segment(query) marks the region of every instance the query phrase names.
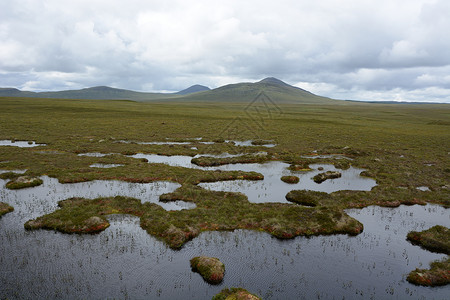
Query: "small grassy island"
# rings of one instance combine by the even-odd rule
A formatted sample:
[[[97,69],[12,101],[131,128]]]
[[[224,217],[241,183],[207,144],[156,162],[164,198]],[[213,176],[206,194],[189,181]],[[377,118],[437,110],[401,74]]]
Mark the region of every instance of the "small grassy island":
[[[5,203],[1,202],[0,203],[0,216],[4,215],[5,214],[13,211],[14,209],[13,207]]]
[[[197,157],[192,159],[191,162],[196,165],[205,167],[210,166],[217,166],[229,164],[246,163],[261,163],[267,161],[267,157],[264,155],[247,154],[247,155],[228,157],[221,158],[206,156]]]
[[[450,229],[446,227],[437,225],[427,230],[420,232],[413,231],[407,234],[407,239],[412,243],[418,245],[425,249],[436,252],[450,255]],[[417,285],[432,286],[438,286],[450,284],[450,257],[447,258],[440,261],[435,261],[430,264],[430,269],[417,269],[413,271],[408,275],[407,280],[412,283]]]
[[[313,178],[314,182],[319,183],[321,183],[328,179],[340,178],[342,175],[340,172],[336,171],[325,171],[327,172],[320,173],[314,176]]]
[[[339,210],[322,207],[313,210],[294,205],[271,203],[257,205],[250,203],[244,195],[224,192],[207,191],[199,187],[191,188],[181,187],[172,194],[166,194],[165,199],[174,199],[193,202],[198,206],[194,209],[175,211],[167,211],[157,204],[149,203],[142,204],[140,200],[121,196],[94,199],[74,198],[64,200],[59,202],[60,209],[48,214],[26,222],[25,228],[29,230],[40,229],[46,229],[55,230],[66,233],[95,233],[106,229],[109,223],[104,219],[106,215],[119,213],[135,215],[141,218],[140,224],[148,233],[164,241],[173,249],[181,248],[185,243],[199,235],[203,231],[228,231],[236,229],[248,229],[265,231],[280,239],[289,239],[301,235],[305,236],[340,233],[355,235],[363,231],[363,225],[356,220]]]
[[[217,284],[221,283],[224,277],[225,271],[225,265],[217,258],[202,256],[198,256],[200,257],[195,257],[190,260],[190,264],[193,271],[199,273],[203,278],[207,282],[211,284]]]
[[[42,184],[43,183],[42,179],[38,178],[39,177],[23,176],[18,176],[18,177],[6,183],[6,188],[11,189],[20,189],[30,187],[38,186]]]
[[[282,175],[281,180],[284,182],[292,184],[295,184],[299,182],[299,177],[295,176],[283,176]]]
[[[225,288],[218,294],[213,297],[212,300],[261,300],[261,298],[257,296],[252,294],[246,290],[242,288]]]

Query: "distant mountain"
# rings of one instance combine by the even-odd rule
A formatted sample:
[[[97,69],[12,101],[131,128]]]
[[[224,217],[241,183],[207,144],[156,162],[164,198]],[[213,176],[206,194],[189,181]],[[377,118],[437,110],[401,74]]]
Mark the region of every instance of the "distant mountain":
[[[223,102],[250,102],[254,100],[263,92],[270,100],[279,103],[309,103],[313,104],[328,103],[335,101],[329,98],[318,96],[312,93],[297,87],[292,86],[278,79],[270,77],[254,83],[239,83],[226,85],[212,90],[194,94],[195,95],[188,95],[179,100],[181,100]]]
[[[12,88],[0,88],[0,96],[19,97],[47,98],[70,99],[81,99],[104,100],[128,100],[143,101],[164,98],[172,98],[178,96],[174,94],[156,93],[150,93],[138,92],[129,90],[113,88],[105,86],[98,86],[77,90],[70,90],[50,92],[36,92],[22,91]]]
[[[195,85],[194,85],[186,89],[180,91],[174,94],[182,95],[186,95],[195,93],[205,91],[209,91],[210,89],[211,88],[201,85],[197,85],[199,84]]]
[[[266,98],[277,103],[307,103],[316,104],[333,103],[334,100],[316,95],[300,88],[292,86],[276,78],[270,77],[254,83],[243,83],[231,84],[210,90],[207,86],[195,85],[176,93],[147,93],[101,86],[94,87],[77,90],[71,90],[51,92],[35,92],[23,91],[13,88],[0,88],[0,96],[13,97],[57,98],[64,99],[84,99],[107,100],[123,100],[146,101],[167,101],[171,100],[178,101],[222,102],[250,102],[256,99],[263,94]]]

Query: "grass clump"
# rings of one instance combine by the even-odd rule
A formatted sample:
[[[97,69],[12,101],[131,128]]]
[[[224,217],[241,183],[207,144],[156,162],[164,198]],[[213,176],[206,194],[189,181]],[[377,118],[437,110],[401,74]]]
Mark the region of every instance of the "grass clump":
[[[416,285],[429,286],[441,286],[445,285],[450,284],[450,258],[448,257],[440,261],[435,261],[430,264],[430,269],[416,269],[410,273],[407,277],[407,281],[411,283]]]
[[[6,188],[11,189],[20,189],[30,187],[38,186],[42,184],[43,180],[37,177],[25,176],[20,176],[6,183]]]
[[[319,184],[323,182],[328,179],[340,178],[343,175],[339,172],[335,171],[325,171],[327,172],[320,173],[314,176],[313,178],[314,182],[319,183]]]
[[[14,209],[13,207],[5,203],[1,202],[0,203],[0,216],[4,215],[5,214],[13,211]]]
[[[211,284],[219,284],[223,279],[225,271],[225,265],[217,258],[202,256],[198,256],[200,257],[195,257],[190,260],[190,264],[193,271],[198,273],[202,276],[204,280]]]
[[[427,230],[420,232],[413,231],[409,232],[407,236],[407,240],[414,244],[419,245],[423,248],[432,251],[445,254],[450,255],[450,229],[443,226],[437,225]]]
[[[292,171],[309,171],[313,170],[309,167],[309,164],[312,162],[306,161],[296,161],[292,163],[291,163],[288,169]]]
[[[10,179],[10,180],[15,179],[20,176],[20,174],[13,172],[6,172],[4,173],[0,173],[0,179],[1,179],[5,180]]]
[[[205,167],[208,166],[217,166],[229,164],[246,163],[261,163],[267,161],[267,157],[262,155],[257,155],[249,154],[245,155],[233,157],[217,158],[218,157],[203,156],[191,159],[191,162],[196,165]]]
[[[299,177],[295,176],[283,176],[282,175],[281,180],[286,183],[295,184],[299,182]]]
[[[262,298],[252,294],[246,290],[242,288],[226,288],[222,290],[221,291],[221,292],[213,297],[212,300],[261,300]]]
[[[306,190],[295,190],[288,192],[286,195],[286,199],[291,202],[302,205],[314,207],[318,205],[319,201],[324,198],[328,197],[328,194],[323,192],[319,192]]]
[[[137,199],[125,197],[100,198],[94,199],[72,198],[59,202],[60,209],[48,214],[29,221],[25,225],[25,229],[50,229],[68,233],[94,233],[106,229],[106,219],[103,227],[89,226],[88,220],[93,221],[92,217],[96,216],[104,220],[105,215],[118,213],[131,214],[140,217],[140,226],[153,236],[166,242],[168,246],[174,249],[179,249],[187,242],[196,237],[203,231],[229,231],[237,229],[246,229],[264,231],[280,239],[289,239],[300,235],[307,236],[323,234],[344,233],[352,235],[360,233],[363,228],[361,223],[336,209],[314,209],[278,203],[254,204],[249,202],[243,194],[235,193],[208,191],[194,185],[184,185],[174,192],[163,196],[168,201],[176,199],[196,203],[196,208],[187,210],[173,211],[166,211],[158,205],[153,203],[142,203]]]
[[[259,146],[271,144],[274,144],[274,141],[272,140],[268,140],[256,139],[258,140],[254,140],[250,143],[255,146]]]
[[[427,250],[450,255],[450,228],[438,225],[427,230],[420,232],[413,231],[408,233],[407,240],[414,244],[418,245]],[[418,285],[429,286],[438,286],[450,284],[450,256],[440,261],[435,261],[430,264],[430,269],[417,269],[409,273],[407,280],[411,283]]]

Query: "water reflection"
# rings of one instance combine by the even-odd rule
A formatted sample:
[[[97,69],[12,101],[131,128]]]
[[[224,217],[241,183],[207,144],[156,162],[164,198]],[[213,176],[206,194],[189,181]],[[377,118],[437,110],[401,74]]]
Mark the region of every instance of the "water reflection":
[[[95,235],[71,235],[48,231],[24,231],[22,223],[34,216],[20,207],[13,212],[0,218],[0,287],[0,298],[16,299],[107,298],[152,299],[210,299],[224,287],[241,286],[268,299],[447,299],[450,287],[427,288],[411,285],[405,279],[408,272],[418,267],[427,267],[429,262],[446,256],[429,252],[405,241],[406,233],[411,230],[423,230],[438,224],[450,227],[449,213],[443,208],[433,205],[392,208],[369,207],[361,210],[349,210],[349,214],[363,223],[365,228],[363,233],[355,237],[341,235],[306,238],[301,237],[291,240],[278,240],[263,232],[238,230],[233,232],[205,232],[178,251],[173,251],[141,229],[138,217],[118,215],[108,217],[112,225],[102,233]],[[227,271],[223,283],[217,287],[209,285],[190,269],[189,259],[198,255],[216,256],[225,263]],[[39,206],[38,198],[28,199],[34,208]]]
[[[96,180],[87,182],[64,184],[59,183],[57,179],[44,176],[42,176],[43,184],[36,187],[17,190],[11,190],[4,188],[5,181],[0,179],[0,201],[8,203],[17,209],[33,215],[30,219],[52,212],[57,208],[57,202],[72,197],[94,198],[114,196],[118,195],[132,197],[139,199],[143,202],[150,202],[158,204],[167,210],[176,210],[185,209],[190,206],[182,202],[172,202],[164,203],[159,201],[159,195],[172,192],[181,185],[177,183],[168,182],[134,183],[112,180]]]
[[[4,140],[0,140],[0,146],[12,146],[24,148],[34,147],[41,146],[46,146],[46,144],[38,144],[34,141],[20,141]]]
[[[262,164],[237,164],[222,166],[218,169],[225,170],[233,170],[254,171],[264,174],[264,180],[260,181],[255,181],[239,180],[218,182],[204,183],[199,184],[200,187],[217,191],[226,191],[241,192],[247,195],[250,202],[257,203],[276,202],[285,203],[289,203],[284,197],[290,190],[310,190],[330,193],[341,190],[359,190],[370,191],[376,184],[375,180],[359,176],[363,169],[351,167],[346,170],[340,170],[329,164],[315,164],[309,165],[314,171],[306,172],[297,172],[288,170],[289,165],[281,162],[273,161]],[[320,184],[315,183],[311,178],[324,171],[338,171],[342,173],[342,177],[325,181]],[[281,176],[287,175],[294,175],[300,178],[299,183],[295,184],[289,184],[280,180]],[[323,167],[323,171],[318,169]]]
[[[141,153],[130,156],[136,158],[146,158],[149,163],[164,163],[172,166],[176,166],[206,170],[212,170],[257,172],[264,175],[264,180],[257,181],[239,180],[204,183],[198,185],[204,188],[217,191],[226,191],[241,192],[247,195],[250,202],[257,203],[277,202],[282,203],[290,203],[285,199],[285,195],[290,191],[296,189],[317,191],[330,193],[342,190],[356,190],[369,191],[376,185],[376,181],[370,178],[364,177],[359,175],[364,169],[352,167],[346,170],[336,169],[332,164],[313,164],[309,166],[314,170],[309,172],[291,171],[288,169],[289,165],[285,163],[277,161],[270,161],[265,163],[239,164],[231,164],[215,167],[202,167],[191,163],[192,157],[188,156],[167,156],[152,154],[144,154]],[[339,171],[343,175],[339,178],[327,180],[321,184],[315,183],[311,178],[324,171]],[[280,180],[281,176],[294,175],[300,178],[299,183],[295,184],[289,184]],[[223,154],[217,157],[220,157],[227,154]],[[318,169],[323,167],[323,171]]]

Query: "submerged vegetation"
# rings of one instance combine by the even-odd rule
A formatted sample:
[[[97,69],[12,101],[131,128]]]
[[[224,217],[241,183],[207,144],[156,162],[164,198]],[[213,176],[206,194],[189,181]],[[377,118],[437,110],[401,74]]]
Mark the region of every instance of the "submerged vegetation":
[[[0,216],[4,215],[5,214],[13,211],[14,209],[13,207],[5,203],[1,202],[0,203]]]
[[[225,272],[225,265],[217,258],[202,256],[198,256],[200,257],[195,257],[190,260],[190,264],[193,271],[198,273],[202,276],[204,280],[211,284],[219,284],[223,279]]]

